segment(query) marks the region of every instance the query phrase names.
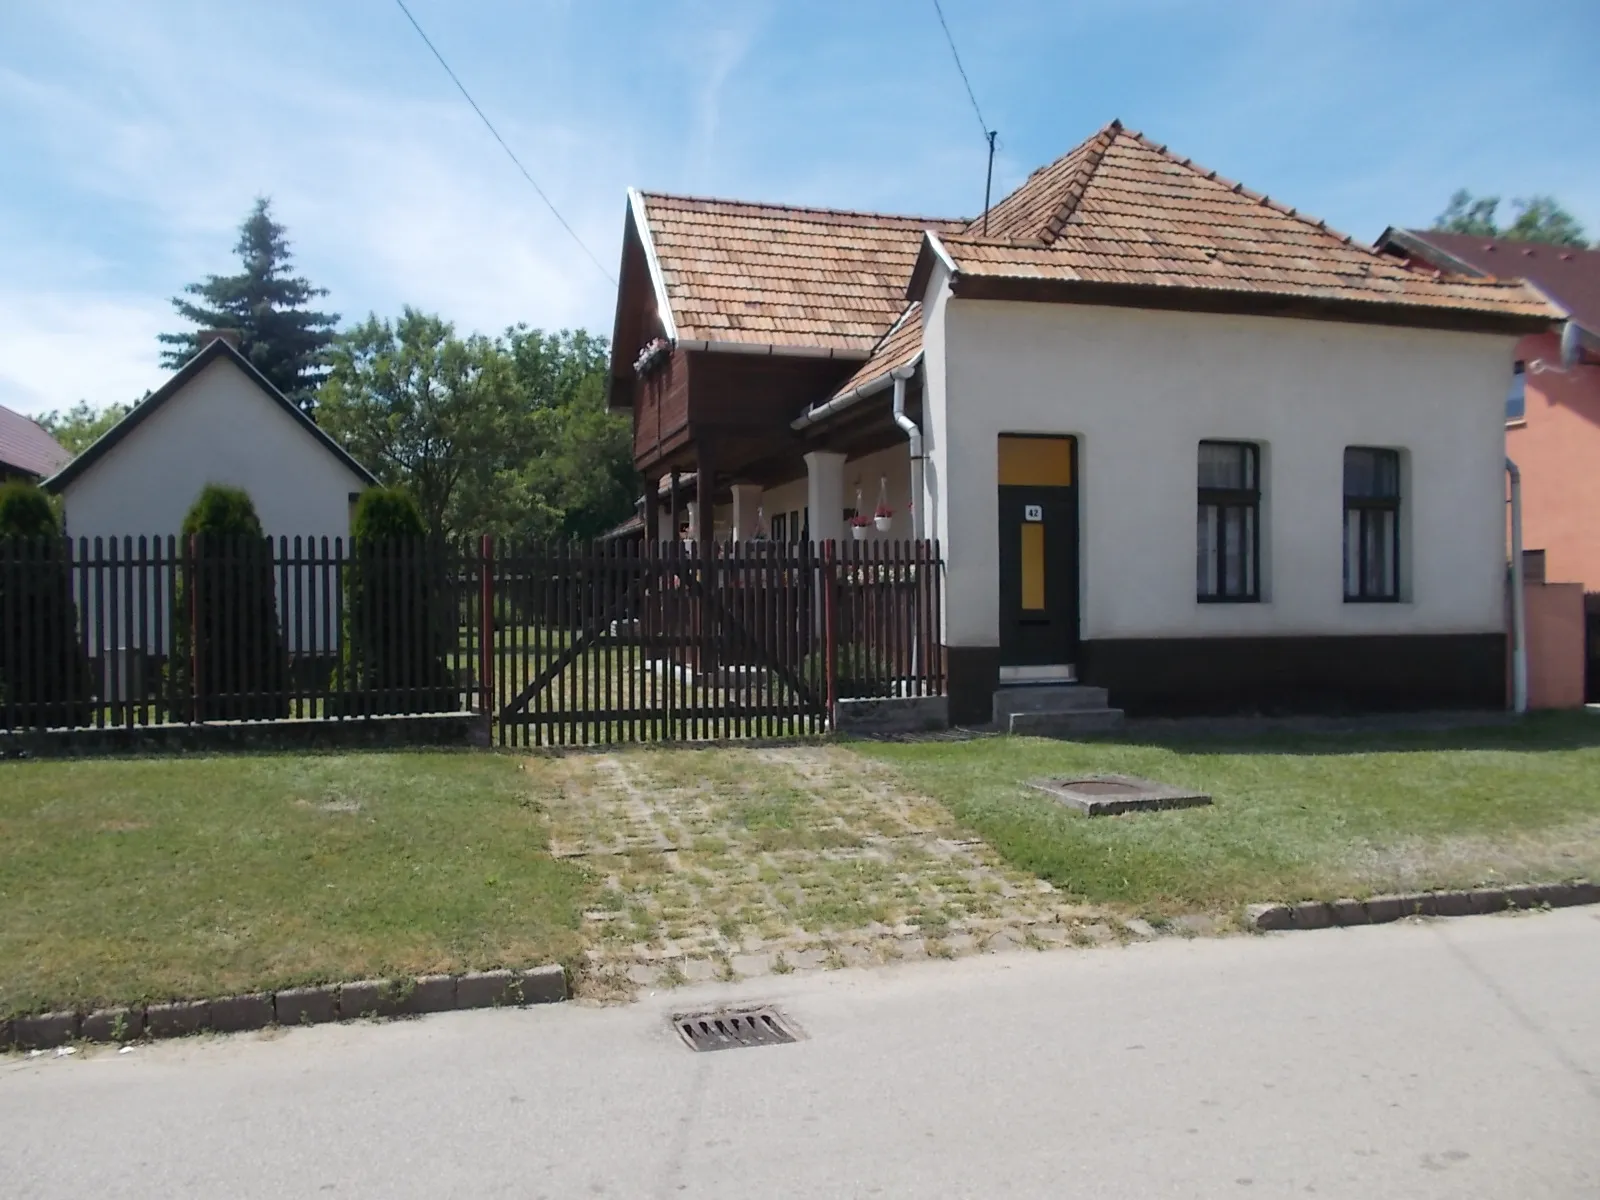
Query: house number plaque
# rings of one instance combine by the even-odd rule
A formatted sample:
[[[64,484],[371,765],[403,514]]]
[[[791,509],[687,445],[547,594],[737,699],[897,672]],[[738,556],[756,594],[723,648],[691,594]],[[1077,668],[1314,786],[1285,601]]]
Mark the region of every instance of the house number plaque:
[[[1030,522],[1039,522],[1043,520],[1042,505],[1030,504],[1024,506],[1024,520]]]

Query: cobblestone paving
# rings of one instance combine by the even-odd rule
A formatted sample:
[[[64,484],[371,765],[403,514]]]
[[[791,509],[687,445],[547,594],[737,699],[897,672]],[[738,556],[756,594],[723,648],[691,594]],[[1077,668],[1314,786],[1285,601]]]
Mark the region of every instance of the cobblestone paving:
[[[1144,934],[1104,913],[1067,902],[1049,884],[1006,866],[990,848],[960,828],[940,804],[907,792],[889,769],[834,746],[635,752],[529,760],[527,766],[551,820],[553,854],[583,861],[603,883],[600,902],[584,916],[588,961],[582,991],[591,997],[612,998],[688,982],[1031,947],[1096,944]]]

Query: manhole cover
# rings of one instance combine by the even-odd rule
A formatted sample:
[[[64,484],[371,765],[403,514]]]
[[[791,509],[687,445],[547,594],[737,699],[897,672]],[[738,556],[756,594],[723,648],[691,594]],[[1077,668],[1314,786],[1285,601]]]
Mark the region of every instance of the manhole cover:
[[[1143,790],[1134,784],[1104,779],[1090,779],[1066,782],[1063,786],[1088,795],[1137,795]]]
[[[796,1042],[797,1037],[777,1011],[769,1007],[751,1010],[723,1010],[674,1016],[673,1023],[679,1034],[690,1048],[697,1051],[705,1051]]]
[[[1208,795],[1133,776],[1104,774],[1076,777],[1063,777],[1030,781],[1028,787],[1046,792],[1061,802],[1089,816],[1112,815],[1129,812],[1209,805],[1212,801]]]

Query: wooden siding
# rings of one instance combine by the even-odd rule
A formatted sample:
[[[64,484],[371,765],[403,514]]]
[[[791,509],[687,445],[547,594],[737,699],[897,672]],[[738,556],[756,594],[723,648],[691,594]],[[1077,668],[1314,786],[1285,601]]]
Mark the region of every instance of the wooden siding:
[[[636,465],[642,470],[660,465],[667,456],[687,444],[689,437],[690,362],[688,354],[675,349],[664,364],[644,378],[634,381],[634,456]]]

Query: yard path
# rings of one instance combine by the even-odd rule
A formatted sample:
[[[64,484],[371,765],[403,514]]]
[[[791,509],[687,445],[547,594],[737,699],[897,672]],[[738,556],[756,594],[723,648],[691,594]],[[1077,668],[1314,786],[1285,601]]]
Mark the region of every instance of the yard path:
[[[1123,926],[1096,910],[1069,903],[1050,885],[1008,866],[936,802],[909,790],[891,769],[836,747],[807,746],[762,749],[639,751],[526,761],[551,826],[551,850],[559,858],[581,861],[603,883],[600,902],[584,914],[588,965],[582,989],[601,998],[693,982],[966,954],[1025,946],[1090,945],[1126,936]]]

